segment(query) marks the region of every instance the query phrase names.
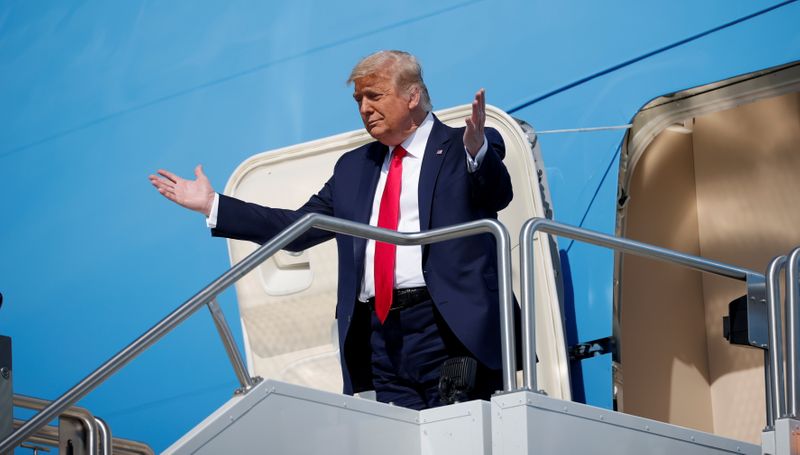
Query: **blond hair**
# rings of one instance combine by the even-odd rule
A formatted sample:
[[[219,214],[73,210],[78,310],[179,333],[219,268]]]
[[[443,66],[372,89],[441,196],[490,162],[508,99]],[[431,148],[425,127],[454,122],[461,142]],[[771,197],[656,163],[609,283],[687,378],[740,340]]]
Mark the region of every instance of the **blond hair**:
[[[396,50],[382,50],[369,55],[363,58],[356,64],[347,80],[347,84],[351,84],[357,79],[380,72],[388,67],[396,85],[399,89],[409,91],[414,88],[418,88],[420,93],[420,106],[427,112],[433,110],[427,88],[422,77],[422,68],[415,56],[407,52]]]

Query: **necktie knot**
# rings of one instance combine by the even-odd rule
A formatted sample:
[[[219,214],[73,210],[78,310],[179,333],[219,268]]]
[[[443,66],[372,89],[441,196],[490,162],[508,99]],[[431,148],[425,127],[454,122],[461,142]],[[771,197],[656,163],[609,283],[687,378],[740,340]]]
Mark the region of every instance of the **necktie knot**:
[[[392,153],[392,161],[401,160],[408,152],[401,145],[397,145],[394,149]]]

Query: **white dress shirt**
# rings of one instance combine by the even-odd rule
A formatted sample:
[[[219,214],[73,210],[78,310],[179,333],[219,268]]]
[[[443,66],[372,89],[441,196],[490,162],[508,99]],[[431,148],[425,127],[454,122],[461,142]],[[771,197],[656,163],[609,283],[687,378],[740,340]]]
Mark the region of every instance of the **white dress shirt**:
[[[400,199],[400,210],[398,224],[398,232],[418,232],[420,228],[418,197],[419,177],[425,150],[434,123],[432,114],[428,113],[421,125],[401,145],[408,152],[402,160],[402,175]],[[396,246],[395,281],[394,288],[399,289],[426,286],[422,271],[422,246]],[[367,240],[364,272],[358,300],[365,301],[374,296],[374,264],[375,240]],[[392,152],[395,147],[391,146],[382,166],[374,196],[369,224],[373,226],[377,226],[381,198],[385,187]],[[473,160],[465,148],[467,170],[471,172],[477,170],[488,149],[487,139],[484,137],[483,145]],[[206,221],[209,228],[216,228],[219,199],[219,195],[215,193],[211,211]]]

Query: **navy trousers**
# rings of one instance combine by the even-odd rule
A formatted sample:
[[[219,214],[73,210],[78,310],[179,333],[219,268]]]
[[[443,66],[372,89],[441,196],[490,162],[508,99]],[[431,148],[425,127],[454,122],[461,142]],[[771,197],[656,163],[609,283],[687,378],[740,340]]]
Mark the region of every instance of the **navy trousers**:
[[[448,327],[431,300],[427,300],[411,307],[391,311],[382,325],[373,311],[371,317],[372,375],[377,401],[419,410],[443,405],[440,399],[438,388],[442,363],[452,357],[471,355]],[[502,371],[489,369],[479,363],[475,388],[467,398],[489,400],[494,392],[502,389]]]

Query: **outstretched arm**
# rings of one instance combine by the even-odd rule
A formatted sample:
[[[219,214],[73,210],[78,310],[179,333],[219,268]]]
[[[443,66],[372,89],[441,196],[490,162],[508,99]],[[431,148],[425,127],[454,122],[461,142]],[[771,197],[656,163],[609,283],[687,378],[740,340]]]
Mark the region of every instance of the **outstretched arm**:
[[[195,180],[190,180],[184,179],[171,172],[161,169],[157,171],[158,175],[150,175],[149,179],[154,187],[166,198],[186,208],[203,214],[207,217],[209,216],[215,193],[208,178],[203,172],[202,165],[198,165],[194,171],[196,178]]]
[[[263,244],[306,213],[320,213],[332,216],[332,203],[330,197],[330,180],[318,194],[313,196],[304,206],[297,210],[278,209],[246,202],[230,197],[220,195],[216,227],[212,226],[212,235],[241,240],[246,240]],[[149,179],[154,187],[165,197],[181,206],[203,214],[208,218],[215,198],[215,192],[199,164],[195,169],[196,180],[186,180],[167,170],[159,169],[156,175],[150,175]],[[292,251],[300,251],[333,237],[333,233],[312,229],[288,244],[285,248]]]

